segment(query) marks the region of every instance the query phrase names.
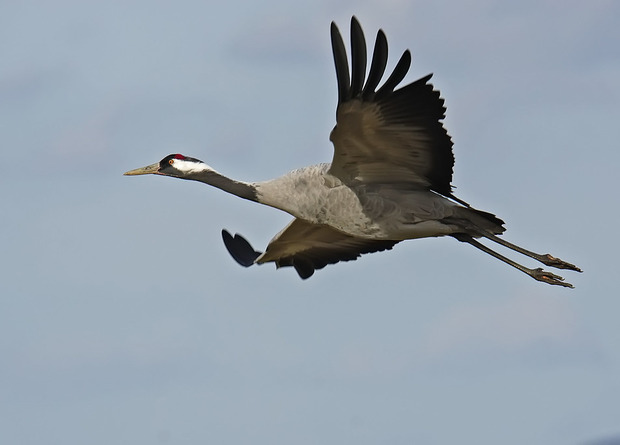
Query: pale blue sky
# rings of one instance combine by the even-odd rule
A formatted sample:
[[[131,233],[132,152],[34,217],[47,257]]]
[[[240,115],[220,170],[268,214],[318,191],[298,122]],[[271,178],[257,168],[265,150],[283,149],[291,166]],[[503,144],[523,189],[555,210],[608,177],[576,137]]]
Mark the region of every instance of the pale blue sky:
[[[0,442],[18,444],[346,444],[588,444],[620,434],[620,299],[617,288],[619,245],[614,225],[620,217],[616,196],[620,86],[618,2],[380,1],[146,2],[25,1],[0,3],[0,146],[2,151],[0,257]],[[394,250],[323,269],[302,282],[292,270],[275,271],[272,265],[243,269],[230,258],[220,239],[221,228],[244,234],[261,250],[290,217],[196,183],[158,177],[126,178],[121,173],[178,152],[202,159],[225,174],[244,180],[266,179],[307,164],[330,161],[332,150],[328,135],[334,122],[336,86],[329,43],[329,24],[334,19],[346,35],[352,13],[358,17],[370,41],[380,26],[386,31],[391,50],[390,67],[406,47],[414,54],[410,82],[430,72],[449,109],[445,123],[454,141],[456,195],[506,220],[506,239],[578,264],[585,273],[563,273],[576,290],[544,285],[453,239],[418,240],[399,244]]]

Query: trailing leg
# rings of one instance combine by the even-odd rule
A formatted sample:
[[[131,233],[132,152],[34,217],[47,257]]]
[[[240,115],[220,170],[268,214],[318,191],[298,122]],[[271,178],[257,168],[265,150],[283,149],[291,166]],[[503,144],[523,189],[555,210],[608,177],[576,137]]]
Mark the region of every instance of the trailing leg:
[[[481,235],[490,240],[510,249],[534,259],[548,266],[560,269],[565,269],[581,272],[583,271],[573,264],[566,262],[549,254],[537,254],[507,241],[502,238],[488,232],[481,233]]]
[[[573,285],[564,281],[562,277],[543,270],[542,268],[532,269],[526,267],[494,251],[473,238],[471,235],[459,233],[451,235],[458,240],[469,244],[530,276],[536,280],[550,284],[573,288]],[[545,263],[540,259],[527,253],[537,255],[518,247],[510,244],[518,249],[512,249]],[[571,265],[573,269],[571,270],[580,270]],[[544,259],[546,258],[542,255],[538,255],[538,256]],[[569,265],[570,264],[562,262],[562,264]],[[490,238],[491,240],[499,242],[494,239]],[[555,267],[553,264],[548,264],[551,265]],[[511,248],[513,247],[505,246]]]

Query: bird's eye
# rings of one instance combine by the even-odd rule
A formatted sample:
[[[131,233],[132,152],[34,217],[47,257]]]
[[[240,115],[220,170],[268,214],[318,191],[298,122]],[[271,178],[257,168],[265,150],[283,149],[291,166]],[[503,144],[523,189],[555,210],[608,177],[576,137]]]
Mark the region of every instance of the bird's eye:
[[[171,165],[174,163],[174,159],[170,159],[169,162],[170,166]]]

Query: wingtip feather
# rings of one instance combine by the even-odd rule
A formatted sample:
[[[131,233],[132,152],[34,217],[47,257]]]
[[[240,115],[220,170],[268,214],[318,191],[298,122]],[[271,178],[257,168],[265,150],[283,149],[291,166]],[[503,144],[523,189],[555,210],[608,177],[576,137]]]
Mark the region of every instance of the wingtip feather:
[[[223,229],[222,232],[222,237],[225,245],[230,255],[241,265],[245,267],[248,267],[254,264],[255,260],[261,255],[261,252],[256,251],[245,238],[238,234],[232,236],[227,230]]]
[[[340,32],[335,22],[332,22],[330,32],[331,30],[331,36],[332,50],[335,66],[338,89],[338,103],[341,103],[347,100],[350,86],[350,77],[346,49]]]

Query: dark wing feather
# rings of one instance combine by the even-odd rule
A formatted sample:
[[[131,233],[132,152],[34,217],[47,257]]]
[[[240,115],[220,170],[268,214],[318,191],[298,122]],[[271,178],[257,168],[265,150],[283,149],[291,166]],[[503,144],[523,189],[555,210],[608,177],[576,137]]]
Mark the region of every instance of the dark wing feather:
[[[310,277],[316,270],[324,267],[329,264],[334,264],[340,261],[348,261],[357,259],[362,254],[375,252],[390,249],[400,241],[390,240],[375,240],[358,238],[345,234],[325,225],[315,225],[299,219],[295,219],[272,239],[263,255],[256,259],[257,264],[269,262],[275,262],[277,267],[284,267],[291,266],[295,268],[301,278],[305,279]]]
[[[387,66],[388,54],[388,50],[387,39],[383,31],[379,30],[376,38],[369,75],[362,93],[363,100],[371,100],[375,94],[375,91],[384,73]]]
[[[355,42],[352,46],[352,52],[351,59],[352,71],[351,73],[352,77],[350,89],[350,96],[355,97],[361,93],[365,78],[367,57],[367,51],[365,39],[359,22],[353,21],[351,24],[351,41]]]
[[[367,50],[360,24],[352,17],[352,73],[350,82],[346,52],[342,38],[336,26],[332,24],[332,43],[338,83],[339,99],[337,110],[337,123],[330,136],[335,150],[330,173],[347,183],[358,181],[365,183],[402,184],[408,188],[431,190],[452,198],[451,185],[453,163],[452,142],[441,121],[445,116],[444,101],[429,82],[431,74],[403,87],[396,89],[407,73],[411,62],[410,51],[405,51],[392,73],[381,87],[375,91],[385,70],[387,59],[387,41],[383,32],[379,30],[366,86],[362,87],[367,61],[360,55]]]
[[[347,96],[350,89],[350,79],[348,61],[345,46],[337,26],[332,21],[331,28],[332,49],[334,58],[336,74],[338,85],[338,103],[343,102],[349,99]]]
[[[376,93],[375,99],[378,100],[387,98],[404,78],[408,72],[412,61],[410,50],[405,50],[391,74],[386,81]]]
[[[233,237],[227,230],[222,230],[222,237],[227,249],[233,258],[241,265],[245,267],[248,267],[252,265],[262,252],[255,251],[248,241],[240,235],[236,233]]]

